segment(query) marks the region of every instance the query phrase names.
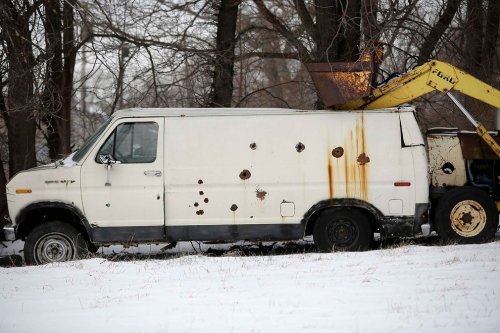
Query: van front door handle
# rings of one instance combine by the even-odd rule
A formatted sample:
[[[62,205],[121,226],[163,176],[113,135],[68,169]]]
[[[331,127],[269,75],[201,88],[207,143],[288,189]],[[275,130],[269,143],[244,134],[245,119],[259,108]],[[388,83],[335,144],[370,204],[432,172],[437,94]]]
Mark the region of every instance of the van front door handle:
[[[147,176],[150,176],[161,177],[162,173],[161,171],[155,170],[146,170],[145,172],[144,170],[144,174]]]

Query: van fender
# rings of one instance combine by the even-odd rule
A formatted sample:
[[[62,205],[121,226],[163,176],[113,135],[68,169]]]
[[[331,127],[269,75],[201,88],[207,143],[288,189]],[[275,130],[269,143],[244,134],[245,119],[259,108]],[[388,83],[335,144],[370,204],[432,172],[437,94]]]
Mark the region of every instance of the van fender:
[[[31,216],[35,215],[41,215],[42,219],[38,223],[42,223],[51,218],[60,219],[64,222],[69,223],[77,227],[78,230],[82,232],[87,239],[92,242],[92,236],[91,227],[89,223],[81,210],[73,205],[68,203],[60,202],[45,201],[33,203],[23,208],[16,216],[16,239],[20,239],[26,237],[30,230],[38,224],[35,220],[31,219]]]
[[[305,235],[311,235],[313,230],[314,224],[320,213],[326,209],[340,207],[353,208],[357,208],[364,211],[370,221],[374,230],[380,229],[380,223],[384,218],[383,214],[374,206],[362,200],[351,198],[339,198],[337,199],[328,199],[320,201],[311,207],[305,214],[301,222],[305,227]]]

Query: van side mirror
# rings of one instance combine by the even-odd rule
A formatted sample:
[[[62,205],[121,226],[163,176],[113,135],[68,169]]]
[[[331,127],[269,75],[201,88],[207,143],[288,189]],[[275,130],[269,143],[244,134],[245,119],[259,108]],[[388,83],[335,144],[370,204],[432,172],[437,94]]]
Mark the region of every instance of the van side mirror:
[[[112,155],[108,154],[102,154],[98,155],[98,161],[106,166],[109,166],[117,163],[117,162],[113,157]]]

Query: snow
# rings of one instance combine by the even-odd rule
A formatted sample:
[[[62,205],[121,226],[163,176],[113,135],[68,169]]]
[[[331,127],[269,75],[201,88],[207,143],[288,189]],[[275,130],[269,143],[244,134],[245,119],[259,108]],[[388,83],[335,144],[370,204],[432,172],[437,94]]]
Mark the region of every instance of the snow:
[[[194,253],[199,247],[184,243],[162,253],[159,246],[143,246],[133,251],[145,253],[136,260],[124,260],[124,253],[112,254],[120,248],[109,248],[104,255],[91,259],[32,267],[0,268],[0,332],[86,332],[90,331],[129,332],[408,332],[500,332],[500,240],[487,244],[439,246],[406,245],[359,253],[317,253],[306,246],[298,246],[284,255],[255,255],[258,251],[243,256],[237,251],[227,251],[216,257]]]

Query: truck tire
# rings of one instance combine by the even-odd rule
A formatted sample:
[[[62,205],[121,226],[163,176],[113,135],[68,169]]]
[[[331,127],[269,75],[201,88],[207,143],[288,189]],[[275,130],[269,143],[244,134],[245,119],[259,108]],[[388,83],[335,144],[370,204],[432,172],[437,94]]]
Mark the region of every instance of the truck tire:
[[[25,260],[28,265],[34,265],[55,262],[60,262],[82,258],[88,254],[88,249],[87,244],[83,236],[79,231],[69,224],[58,221],[51,221],[42,224],[36,227],[27,235],[24,246],[24,250]]]
[[[495,203],[486,192],[472,187],[461,187],[452,190],[445,194],[440,200],[437,205],[437,209],[435,213],[435,224],[436,230],[442,241],[447,242],[470,243],[479,243],[487,241],[494,238],[498,223],[498,211]]]
[[[318,217],[313,230],[313,239],[316,246],[320,251],[329,252],[334,250],[343,251],[362,251],[370,249],[373,238],[373,232],[369,221],[365,215],[359,210],[347,208],[335,208],[326,210]]]

